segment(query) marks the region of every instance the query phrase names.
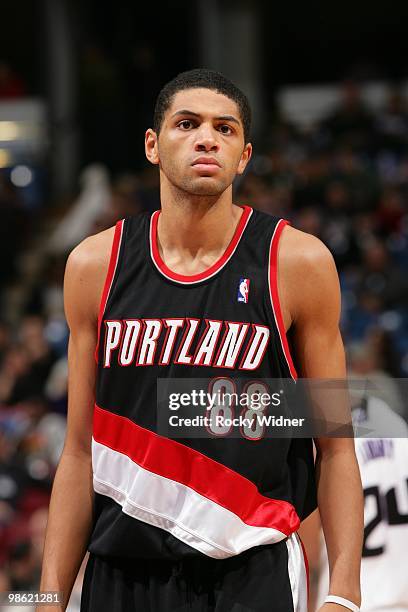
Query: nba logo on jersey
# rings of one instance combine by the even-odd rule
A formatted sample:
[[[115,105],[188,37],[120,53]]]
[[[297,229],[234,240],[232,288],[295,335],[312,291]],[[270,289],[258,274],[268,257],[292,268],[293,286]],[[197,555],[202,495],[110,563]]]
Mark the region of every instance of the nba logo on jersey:
[[[250,279],[246,278],[241,278],[239,282],[238,291],[237,301],[239,302],[248,303]]]

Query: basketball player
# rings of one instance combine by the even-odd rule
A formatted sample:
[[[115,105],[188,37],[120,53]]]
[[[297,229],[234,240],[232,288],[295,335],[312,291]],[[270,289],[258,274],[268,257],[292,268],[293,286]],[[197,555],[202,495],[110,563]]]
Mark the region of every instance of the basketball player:
[[[364,523],[365,521],[361,571],[362,612],[408,612],[408,428],[404,420],[380,399],[370,395],[353,410],[353,420],[358,426],[375,434],[377,438],[355,437],[356,453],[361,473],[365,502]],[[317,605],[323,601],[328,588],[328,561],[317,510],[310,515],[301,528],[302,536],[308,553],[311,573],[314,579],[311,589],[311,611],[316,610],[315,600]],[[385,435],[394,437],[381,437]]]
[[[226,389],[242,382],[260,386],[264,378],[341,377],[345,375],[343,347],[338,327],[340,302],[338,279],[331,255],[318,239],[289,227],[286,221],[232,202],[233,177],[243,173],[251,156],[249,103],[243,93],[220,73],[199,69],[180,74],[163,88],[156,103],[153,128],[145,133],[146,158],[160,169],[161,210],[119,221],[117,226],[85,240],[68,257],[65,282],[65,306],[71,333],[69,348],[69,410],[66,442],[53,489],[45,546],[41,589],[63,590],[66,602],[87,547],[91,551],[84,578],[81,612],[107,610],[111,612],[188,610],[306,612],[307,602],[306,564],[297,531],[300,522],[317,506],[312,440],[242,436],[238,438],[211,437],[176,440],[156,434],[156,379],[207,378],[212,388],[220,382]],[[362,490],[352,439],[317,438],[317,497],[329,546],[332,603],[324,603],[322,612],[357,610],[360,603],[359,574],[362,528]]]

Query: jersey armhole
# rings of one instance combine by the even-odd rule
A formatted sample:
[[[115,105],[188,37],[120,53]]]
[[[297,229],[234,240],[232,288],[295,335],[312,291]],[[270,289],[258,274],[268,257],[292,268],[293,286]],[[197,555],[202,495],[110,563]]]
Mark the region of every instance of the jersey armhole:
[[[279,242],[282,231],[286,225],[290,225],[289,221],[284,219],[280,219],[277,224],[273,233],[271,240],[269,252],[268,273],[270,299],[275,322],[279,335],[283,353],[289,369],[290,374],[295,381],[298,377],[297,372],[293,362],[286,333],[282,313],[279,297],[278,286],[278,250]]]
[[[122,240],[124,223],[124,218],[116,223],[112,245],[108,269],[101,297],[98,315],[97,330],[97,341],[95,351],[95,360],[98,364],[98,358],[100,335],[100,329],[102,320],[110,294],[116,271],[119,258],[120,248]]]

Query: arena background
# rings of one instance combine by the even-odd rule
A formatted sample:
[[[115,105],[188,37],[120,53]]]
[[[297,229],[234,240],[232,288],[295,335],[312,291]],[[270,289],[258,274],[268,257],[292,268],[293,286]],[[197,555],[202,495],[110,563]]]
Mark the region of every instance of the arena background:
[[[0,591],[37,589],[51,484],[64,441],[67,376],[66,353],[68,334],[63,311],[62,280],[67,253],[86,236],[108,227],[124,215],[159,208],[157,168],[149,167],[144,157],[144,130],[151,125],[154,100],[162,84],[182,70],[200,66],[221,70],[247,92],[253,105],[255,155],[244,177],[236,183],[235,200],[292,220],[293,226],[319,236],[328,246],[336,259],[342,287],[342,327],[350,374],[378,381],[387,401],[399,414],[407,415],[398,380],[408,377],[408,72],[407,3],[349,2],[278,3],[212,0],[157,4],[87,0],[18,0],[1,2],[0,72]],[[78,610],[81,580],[79,575],[68,610]]]

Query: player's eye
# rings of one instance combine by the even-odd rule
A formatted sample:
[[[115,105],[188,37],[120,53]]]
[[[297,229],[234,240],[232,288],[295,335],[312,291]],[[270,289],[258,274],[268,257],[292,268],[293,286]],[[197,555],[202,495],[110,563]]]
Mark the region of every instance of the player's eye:
[[[192,121],[187,119],[178,123],[177,126],[184,130],[187,130],[194,126],[193,125]]]
[[[219,131],[220,129],[221,133],[228,135],[228,134],[232,133],[232,129],[229,125],[225,124],[223,124],[219,126]]]

